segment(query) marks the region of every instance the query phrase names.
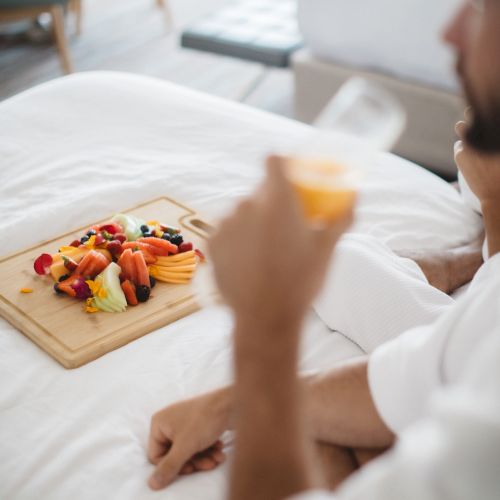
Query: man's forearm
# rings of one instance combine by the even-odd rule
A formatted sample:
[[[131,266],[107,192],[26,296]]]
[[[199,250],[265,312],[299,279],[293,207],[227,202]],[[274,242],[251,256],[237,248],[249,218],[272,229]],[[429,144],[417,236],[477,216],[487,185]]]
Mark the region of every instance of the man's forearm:
[[[354,448],[377,448],[389,446],[394,442],[394,436],[381,419],[376,409],[370,392],[367,374],[368,356],[340,364],[330,371],[317,375],[302,377],[300,382],[306,403],[305,414],[311,439]],[[228,428],[235,429],[235,412],[234,387],[226,387],[218,391],[220,404],[227,416]],[[275,373],[279,366],[274,366],[271,373],[264,374],[254,385],[266,385],[275,383]],[[276,387],[277,397],[281,397],[280,387]],[[265,404],[258,407],[266,408]],[[246,367],[251,370],[253,366]]]
[[[467,283],[470,282],[483,262],[482,249],[482,245],[483,239],[481,238],[474,242],[448,251],[449,285],[450,293]]]
[[[273,341],[267,345],[255,342],[253,329],[263,327],[242,322],[237,325],[235,335],[237,339],[235,350],[235,368],[236,380],[233,392],[234,422],[236,433],[236,448],[230,486],[230,499],[235,500],[248,500],[257,498],[282,499],[311,487],[311,478],[308,437],[304,423],[302,391],[303,387],[297,377],[297,358],[300,323],[283,323],[258,334],[260,338],[270,338],[278,334],[276,329],[296,330],[285,334],[289,337],[297,337],[297,343],[282,344]]]
[[[442,250],[417,250],[403,251],[399,252],[400,256],[409,258],[417,263],[431,285],[446,293],[451,293],[466,283],[470,282],[483,262],[482,253],[482,246],[483,238],[478,238],[477,240],[469,244],[454,248]]]
[[[394,436],[384,423],[376,410],[370,391],[368,379],[368,355],[342,364],[326,373],[309,378],[306,382],[307,386],[307,415],[314,439],[339,445],[357,448],[380,448],[390,446],[394,440]]]
[[[488,242],[488,252],[490,257],[491,257],[500,251],[500,202],[496,201],[495,202],[483,203],[482,206],[483,217],[486,235]]]

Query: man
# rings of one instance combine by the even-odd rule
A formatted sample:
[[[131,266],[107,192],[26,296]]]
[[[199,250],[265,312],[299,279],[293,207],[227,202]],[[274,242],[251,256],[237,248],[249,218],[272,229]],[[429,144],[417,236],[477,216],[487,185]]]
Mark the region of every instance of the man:
[[[223,460],[217,441],[229,424],[236,428],[236,447],[229,495],[234,500],[286,498],[322,484],[311,461],[311,438],[353,448],[386,448],[399,438],[393,450],[363,469],[344,485],[337,499],[499,498],[500,480],[500,170],[487,161],[461,162],[476,149],[488,155],[500,150],[500,1],[484,0],[484,4],[464,5],[447,31],[447,38],[461,55],[459,67],[473,115],[457,159],[462,173],[481,204],[490,258],[475,277],[470,292],[435,323],[409,332],[377,349],[371,356],[351,361],[321,376],[301,381],[297,378],[298,345],[304,315],[320,287],[333,246],[351,220],[349,213],[332,227],[319,230],[310,228],[303,219],[279,158],[270,158],[268,180],[256,197],[243,203],[234,216],[226,220],[210,244],[219,288],[235,315],[235,386],[166,408],[153,417],[148,455],[157,467],[149,483],[155,490],[168,485],[179,473],[208,468]],[[298,287],[291,271],[306,261],[311,264]],[[279,260],[269,259],[268,247],[288,248]],[[261,234],[258,242],[251,235]]]

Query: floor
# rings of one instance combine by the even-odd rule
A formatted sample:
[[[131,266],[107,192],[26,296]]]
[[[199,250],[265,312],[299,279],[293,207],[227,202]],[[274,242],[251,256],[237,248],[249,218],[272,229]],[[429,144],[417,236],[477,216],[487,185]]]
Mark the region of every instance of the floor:
[[[293,82],[290,70],[266,68],[260,64],[179,48],[179,34],[185,26],[207,13],[225,4],[228,0],[170,0],[174,18],[174,28],[169,30],[163,13],[154,0],[83,0],[84,15],[82,36],[76,37],[74,20],[70,15],[66,21],[72,58],[76,71],[101,70],[117,70],[154,76],[226,98],[247,103],[256,107],[287,116],[293,116]],[[62,75],[57,52],[50,40],[34,43],[19,35],[5,35],[5,26],[0,28],[0,66],[0,101],[33,86]]]

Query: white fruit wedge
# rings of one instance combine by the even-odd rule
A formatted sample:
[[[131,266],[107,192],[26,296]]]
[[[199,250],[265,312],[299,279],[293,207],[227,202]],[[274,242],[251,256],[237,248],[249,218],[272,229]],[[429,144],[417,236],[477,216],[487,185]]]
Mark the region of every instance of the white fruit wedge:
[[[99,309],[106,312],[122,312],[126,310],[127,302],[120,284],[119,276],[121,272],[121,268],[115,263],[110,263],[101,274],[96,277],[95,282],[101,284],[102,288],[106,293],[104,297],[95,296],[92,303]]]

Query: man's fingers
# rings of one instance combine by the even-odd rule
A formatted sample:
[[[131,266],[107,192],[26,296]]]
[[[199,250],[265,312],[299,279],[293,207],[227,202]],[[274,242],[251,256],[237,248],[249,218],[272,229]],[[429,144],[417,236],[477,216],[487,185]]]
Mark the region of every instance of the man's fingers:
[[[194,466],[197,471],[206,471],[214,469],[218,464],[209,454],[202,454],[193,458],[192,461]]]
[[[147,452],[148,459],[153,465],[157,465],[170,448],[171,446],[171,442],[161,429],[154,417],[153,416],[149,438],[148,447],[148,454]]]
[[[191,474],[196,471],[195,470],[194,464],[190,461],[189,461],[182,467],[179,473],[181,475],[186,475]]]
[[[176,441],[171,448],[159,463],[155,471],[149,479],[149,486],[154,490],[162,489],[172,482],[179,474],[180,470],[192,455],[192,451],[188,450],[185,446],[179,445],[179,441]]]
[[[316,248],[323,248],[328,255],[330,255],[331,249],[346,230],[352,225],[354,218],[354,207],[350,207],[342,216],[329,223],[327,227],[319,229],[315,231]]]
[[[472,108],[473,107],[469,106],[464,110],[464,114],[465,120],[468,124],[470,124],[473,118],[473,113]]]
[[[454,142],[454,153],[455,155],[460,153],[463,149],[463,143],[461,140]]]
[[[212,459],[216,461],[218,465],[219,464],[224,463],[226,459],[226,455],[223,451],[218,449],[214,449],[211,453],[211,455]]]
[[[267,175],[267,185],[274,199],[277,195],[279,198],[286,197],[293,197],[294,193],[291,185],[286,173],[287,163],[287,159],[283,157],[275,155],[271,155],[266,159]]]
[[[464,139],[467,127],[467,123],[464,121],[460,121],[456,123],[455,127],[455,131],[458,137],[462,140]]]
[[[269,178],[273,179],[283,177],[284,173],[284,170],[286,162],[286,158],[276,155],[269,155],[266,160],[267,173]]]

